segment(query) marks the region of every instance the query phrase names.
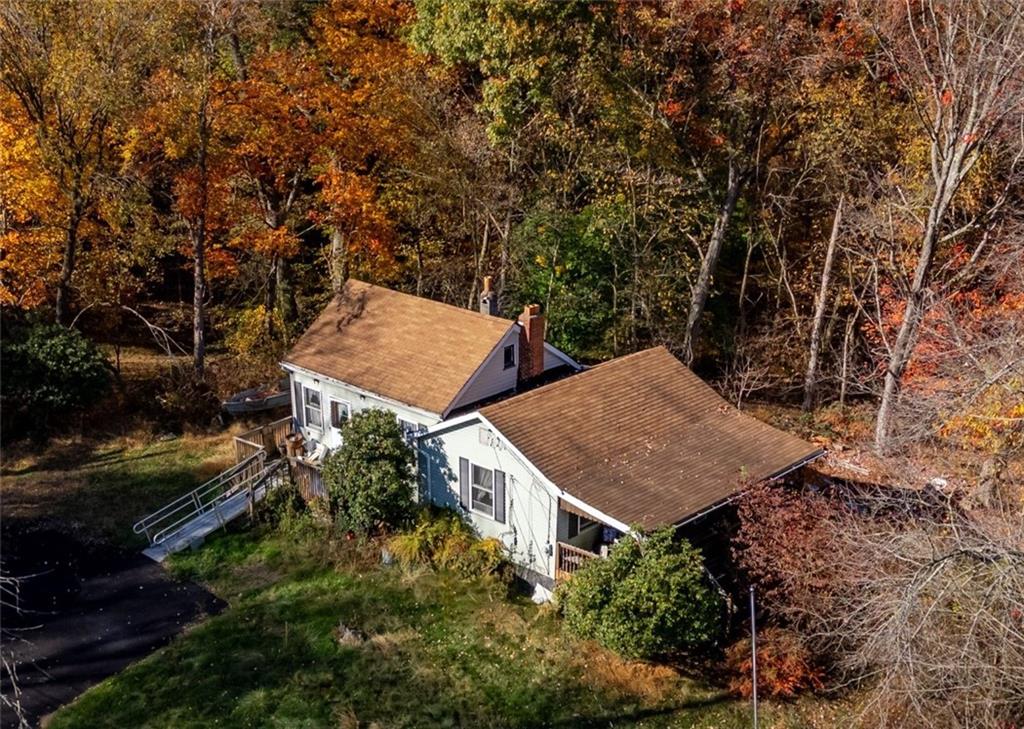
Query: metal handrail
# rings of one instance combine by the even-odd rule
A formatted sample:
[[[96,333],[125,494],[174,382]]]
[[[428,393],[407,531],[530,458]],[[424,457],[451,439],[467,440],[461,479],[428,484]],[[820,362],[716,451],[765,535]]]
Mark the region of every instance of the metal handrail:
[[[132,530],[137,534],[145,533],[150,542],[155,545],[165,540],[194,518],[213,509],[263,475],[266,453],[261,450],[186,494],[174,500],[135,523]],[[157,526],[163,522],[177,516],[172,523],[156,530]],[[217,516],[224,523],[218,511]]]

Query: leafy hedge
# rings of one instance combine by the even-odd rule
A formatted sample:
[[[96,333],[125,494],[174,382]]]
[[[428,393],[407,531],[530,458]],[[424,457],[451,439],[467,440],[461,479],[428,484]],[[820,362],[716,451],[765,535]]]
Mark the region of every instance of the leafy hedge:
[[[588,560],[561,589],[559,597],[567,629],[580,637],[596,640],[606,647],[628,657],[649,658],[669,655],[711,643],[719,637],[723,604],[720,595],[708,581],[700,552],[685,540],[676,540],[671,529],[666,528],[641,539],[628,536],[613,546],[607,559]]]

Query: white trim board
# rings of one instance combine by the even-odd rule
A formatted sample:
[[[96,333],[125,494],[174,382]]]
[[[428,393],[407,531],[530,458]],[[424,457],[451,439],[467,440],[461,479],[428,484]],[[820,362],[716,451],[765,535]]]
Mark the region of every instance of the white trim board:
[[[371,397],[401,407],[405,408],[432,419],[441,419],[441,414],[429,411],[414,405],[408,404],[329,376],[288,362],[281,362],[280,365],[283,369],[296,372],[318,379],[339,385],[350,389],[361,395]]]

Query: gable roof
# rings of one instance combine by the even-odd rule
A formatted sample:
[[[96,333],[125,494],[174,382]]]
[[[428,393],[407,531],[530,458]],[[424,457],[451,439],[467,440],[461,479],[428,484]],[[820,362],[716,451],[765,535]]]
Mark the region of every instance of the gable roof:
[[[511,321],[377,286],[349,278],[340,294],[334,298],[290,350],[285,362],[430,412],[444,414],[461,390],[515,324]]]
[[[679,522],[732,496],[748,481],[761,481],[820,454],[820,449],[738,411],[662,346],[600,364],[582,373],[484,408],[479,412],[553,483],[564,491],[618,521],[648,529]]]

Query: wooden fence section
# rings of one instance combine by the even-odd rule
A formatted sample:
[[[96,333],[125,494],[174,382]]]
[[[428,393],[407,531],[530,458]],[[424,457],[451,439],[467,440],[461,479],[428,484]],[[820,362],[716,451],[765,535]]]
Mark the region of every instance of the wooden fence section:
[[[563,542],[558,542],[556,553],[556,581],[561,581],[569,578],[588,560],[601,557],[599,555]]]
[[[261,444],[239,437],[235,437],[234,442],[235,456],[236,464],[242,462],[256,453],[265,452],[264,448]]]
[[[267,456],[272,458],[284,454],[285,449],[284,445],[286,436],[292,431],[292,418],[289,416],[245,432],[234,438],[236,462],[240,462],[260,449],[264,450]]]
[[[321,470],[295,458],[288,458],[291,479],[295,483],[304,499],[308,501],[326,498],[327,494],[323,484]]]

